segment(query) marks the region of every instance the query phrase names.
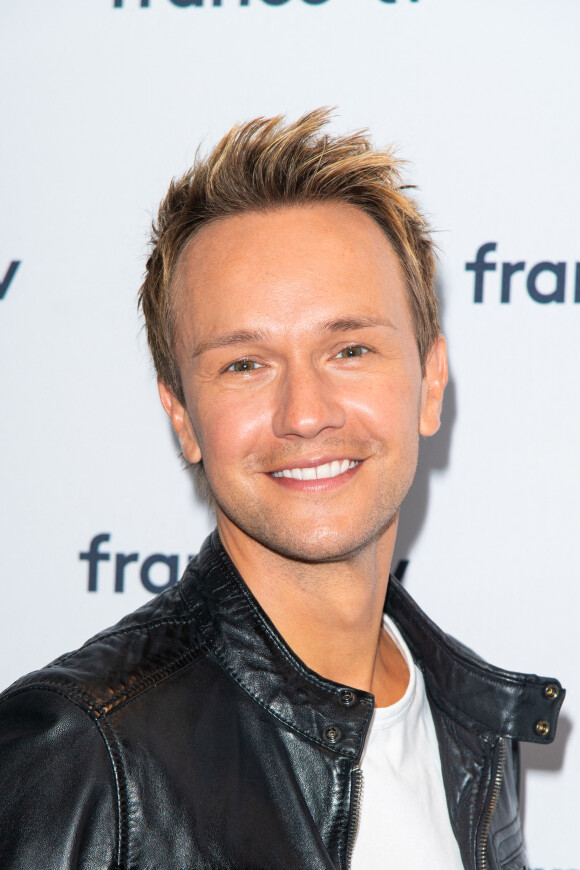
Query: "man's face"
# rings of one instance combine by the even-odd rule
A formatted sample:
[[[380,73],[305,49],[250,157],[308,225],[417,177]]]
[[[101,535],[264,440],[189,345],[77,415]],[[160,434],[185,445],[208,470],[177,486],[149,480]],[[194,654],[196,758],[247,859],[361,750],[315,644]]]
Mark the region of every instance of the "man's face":
[[[189,243],[178,266],[175,301],[177,318],[176,352],[185,396],[185,408],[161,385],[161,396],[190,462],[202,460],[217,504],[217,521],[222,535],[242,546],[256,544],[297,560],[318,561],[348,557],[380,538],[393,523],[416,469],[419,435],[435,432],[446,374],[443,339],[435,345],[423,377],[408,306],[403,271],[386,237],[373,220],[357,208],[344,204],[322,204],[310,206],[291,206],[264,213],[247,213],[205,226]]]

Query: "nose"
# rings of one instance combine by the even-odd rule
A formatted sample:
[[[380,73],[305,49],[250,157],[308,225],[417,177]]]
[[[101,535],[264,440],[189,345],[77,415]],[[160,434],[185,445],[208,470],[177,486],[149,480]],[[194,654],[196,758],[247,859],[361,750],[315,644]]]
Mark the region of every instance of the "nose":
[[[274,433],[277,437],[313,438],[326,429],[341,429],[345,422],[346,414],[336,388],[332,383],[332,379],[314,367],[303,365],[289,367],[281,379],[278,390],[272,424]]]

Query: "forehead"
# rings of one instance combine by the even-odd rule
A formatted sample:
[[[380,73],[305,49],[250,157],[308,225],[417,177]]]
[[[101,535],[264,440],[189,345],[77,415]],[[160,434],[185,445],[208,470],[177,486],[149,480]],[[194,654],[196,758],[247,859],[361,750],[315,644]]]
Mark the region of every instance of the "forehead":
[[[408,317],[403,269],[387,237],[373,219],[356,207],[341,202],[311,205],[295,205],[259,212],[250,212],[221,219],[205,226],[190,241],[182,254],[176,271],[174,305],[177,322],[177,338],[229,328],[305,326],[317,318],[348,315],[355,311],[365,314]]]

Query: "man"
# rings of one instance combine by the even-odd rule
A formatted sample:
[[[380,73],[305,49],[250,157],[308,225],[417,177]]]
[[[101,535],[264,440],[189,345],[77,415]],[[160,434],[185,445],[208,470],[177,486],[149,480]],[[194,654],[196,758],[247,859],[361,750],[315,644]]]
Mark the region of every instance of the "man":
[[[564,692],[556,680],[502,671],[484,663],[435,627],[389,574],[400,507],[415,473],[420,437],[437,431],[448,368],[433,287],[434,263],[431,241],[421,216],[402,190],[394,157],[373,150],[364,136],[331,137],[323,131],[327,113],[317,110],[294,124],[259,119],[230,132],[209,156],[171,186],[160,210],[141,298],[162,401],[188,460],[215,502],[217,528],[177,585],[77,651],[15,684],[1,699],[0,778],[0,867],[135,870],[361,868],[520,869],[527,866],[518,813],[517,740],[551,742]]]

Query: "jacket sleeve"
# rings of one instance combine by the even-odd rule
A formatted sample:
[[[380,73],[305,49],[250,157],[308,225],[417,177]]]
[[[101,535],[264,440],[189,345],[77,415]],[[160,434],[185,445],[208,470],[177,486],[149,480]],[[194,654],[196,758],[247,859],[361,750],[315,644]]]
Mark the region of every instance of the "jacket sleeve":
[[[67,697],[56,687],[43,686],[10,691],[0,697],[0,867],[4,870],[111,870],[121,867],[118,853],[118,804],[114,770],[108,746],[99,723],[82,705]]]

